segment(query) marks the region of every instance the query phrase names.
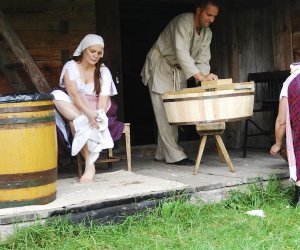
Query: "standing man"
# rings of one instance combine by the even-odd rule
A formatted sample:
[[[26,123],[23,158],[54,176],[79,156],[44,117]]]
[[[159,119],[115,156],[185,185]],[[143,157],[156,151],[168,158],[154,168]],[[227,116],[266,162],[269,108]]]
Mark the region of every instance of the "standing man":
[[[210,73],[210,46],[212,35],[209,25],[214,22],[219,10],[219,5],[217,0],[200,0],[196,6],[195,13],[183,13],[174,18],[166,27],[159,36],[157,40],[147,55],[141,74],[144,85],[148,85],[155,116],[158,128],[158,134],[157,147],[155,157],[156,160],[178,165],[195,165],[194,161],[188,158],[184,152],[182,147],[178,145],[178,127],[169,125],[163,103],[162,96],[165,92],[173,91],[186,87],[186,80],[192,77],[198,82],[218,79],[217,75]]]

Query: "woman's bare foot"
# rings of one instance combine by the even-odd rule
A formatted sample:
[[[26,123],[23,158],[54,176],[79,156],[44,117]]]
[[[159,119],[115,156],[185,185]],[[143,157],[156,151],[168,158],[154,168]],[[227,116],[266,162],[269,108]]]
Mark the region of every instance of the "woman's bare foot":
[[[90,165],[92,166],[86,166],[84,173],[80,179],[80,181],[81,183],[92,182],[95,175],[95,165]]]

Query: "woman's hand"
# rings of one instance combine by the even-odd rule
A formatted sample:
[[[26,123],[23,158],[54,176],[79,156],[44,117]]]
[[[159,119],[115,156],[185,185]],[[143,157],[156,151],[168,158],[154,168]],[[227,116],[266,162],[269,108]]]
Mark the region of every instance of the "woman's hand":
[[[84,114],[87,116],[87,117],[90,123],[90,126],[94,128],[97,128],[98,130],[99,126],[99,125],[96,119],[97,115],[96,111],[92,111],[94,110],[90,111],[89,111]]]
[[[270,154],[274,156],[277,156],[279,153],[281,149],[281,145],[280,147],[279,145],[275,143],[271,148],[270,150]]]

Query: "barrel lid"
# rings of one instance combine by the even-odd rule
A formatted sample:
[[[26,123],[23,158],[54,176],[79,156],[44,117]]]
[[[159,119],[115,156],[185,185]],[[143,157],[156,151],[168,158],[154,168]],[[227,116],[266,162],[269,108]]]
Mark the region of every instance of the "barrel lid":
[[[0,103],[11,103],[24,102],[35,101],[52,100],[54,99],[52,94],[39,93],[36,93],[32,94],[18,94],[4,95],[0,95]]]

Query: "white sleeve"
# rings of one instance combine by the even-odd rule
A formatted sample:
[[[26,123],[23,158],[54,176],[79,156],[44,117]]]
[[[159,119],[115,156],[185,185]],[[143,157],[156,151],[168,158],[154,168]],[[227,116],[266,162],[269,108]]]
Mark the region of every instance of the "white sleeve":
[[[193,24],[191,32],[191,27],[190,23],[183,14],[181,17],[177,19],[174,30],[174,35],[172,38],[174,42],[174,47],[177,59],[179,64],[184,72],[187,79],[191,77],[200,72],[203,74],[209,74],[210,70],[209,62],[211,57],[210,50],[210,46],[212,38],[212,33],[209,27],[201,30],[200,36],[196,34],[192,35],[191,33],[195,33]],[[197,54],[192,56],[191,51],[198,51]]]
[[[296,77],[300,74],[298,73],[292,73],[285,81],[283,84],[283,85],[280,95],[280,100],[283,97],[288,97],[288,89],[289,85],[294,79]]]
[[[101,67],[100,70],[101,76],[100,80],[101,84],[101,90],[100,95],[103,96],[112,96],[117,94],[117,90],[113,80],[112,77],[110,70],[106,67]]]
[[[288,95],[288,88],[289,84],[284,83],[281,90],[279,100],[283,99],[281,98],[283,97],[287,97]]]
[[[192,42],[192,38],[189,34],[189,22],[187,22],[185,16],[179,16],[181,17],[176,19],[177,24],[176,22],[174,29],[173,37],[169,37],[174,41],[174,46],[176,57],[178,61],[178,63],[181,67],[187,79],[196,74],[200,71],[198,69],[195,65],[195,61],[190,54],[190,46]]]
[[[61,87],[65,87],[64,80],[64,76],[67,69],[68,71],[70,80],[72,80],[77,81],[78,77],[80,77],[78,70],[76,68],[76,62],[72,60],[70,61],[68,61],[64,66],[61,73],[60,78],[59,84]]]

